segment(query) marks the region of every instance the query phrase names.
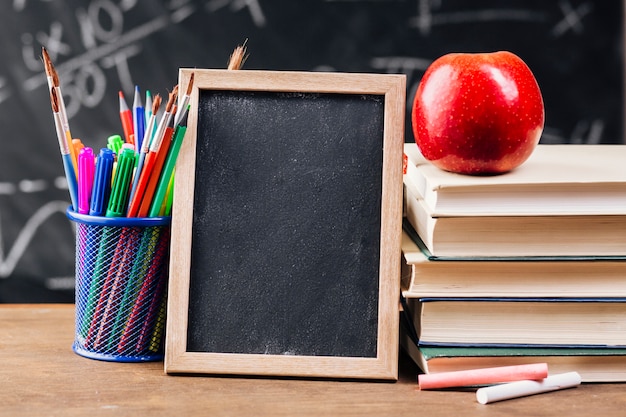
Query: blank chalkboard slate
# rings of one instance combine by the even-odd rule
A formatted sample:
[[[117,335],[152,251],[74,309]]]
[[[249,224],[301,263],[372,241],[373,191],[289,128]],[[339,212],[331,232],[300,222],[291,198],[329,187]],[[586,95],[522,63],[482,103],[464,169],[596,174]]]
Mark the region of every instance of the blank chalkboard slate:
[[[246,71],[181,70],[181,84],[194,71],[196,80],[191,103],[189,130],[176,174],[176,180],[165,371],[202,373],[392,379],[397,377],[398,295],[398,266],[402,185],[402,131],[405,94],[405,77],[396,75]]]

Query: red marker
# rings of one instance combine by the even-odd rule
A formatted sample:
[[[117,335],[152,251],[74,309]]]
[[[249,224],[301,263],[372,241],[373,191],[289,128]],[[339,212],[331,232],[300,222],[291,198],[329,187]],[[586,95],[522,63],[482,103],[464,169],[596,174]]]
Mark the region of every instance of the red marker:
[[[125,138],[126,143],[134,144],[133,115],[126,102],[122,91],[119,91],[119,95],[120,117]]]

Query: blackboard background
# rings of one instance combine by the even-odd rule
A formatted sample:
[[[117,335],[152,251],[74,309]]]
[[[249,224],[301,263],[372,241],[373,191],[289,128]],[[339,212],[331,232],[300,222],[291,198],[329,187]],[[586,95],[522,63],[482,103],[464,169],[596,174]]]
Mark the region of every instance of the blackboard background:
[[[82,1],[10,0],[0,4],[0,125],[2,129],[0,160],[0,302],[73,302],[74,248],[73,227],[63,214],[69,200],[64,184],[43,69],[39,60],[41,45],[46,46],[59,72],[70,114],[72,134],[98,150],[109,135],[120,132],[117,91],[122,90],[130,101],[134,84],[164,95],[177,82],[178,67],[224,68],[233,47],[247,39],[250,54],[245,69],[322,70],[353,72],[406,73],[408,106],[424,69],[437,57],[448,52],[509,50],[521,56],[533,70],[543,92],[546,108],[546,125],[542,143],[622,143],[622,75],[623,69],[622,2],[573,0],[550,1],[374,0],[289,1],[249,0],[98,0]],[[407,122],[407,142],[413,139]]]

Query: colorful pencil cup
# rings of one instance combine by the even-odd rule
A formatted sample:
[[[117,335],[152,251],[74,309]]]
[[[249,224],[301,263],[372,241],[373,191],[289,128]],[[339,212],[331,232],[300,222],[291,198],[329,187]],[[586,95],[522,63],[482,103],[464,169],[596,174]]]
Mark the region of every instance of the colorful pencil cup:
[[[138,218],[119,217],[115,218],[85,215],[74,212],[70,207],[67,211],[68,218],[76,224],[76,323],[73,350],[79,355],[94,359],[123,362],[136,362],[161,360],[163,356],[163,335],[165,320],[165,308],[168,273],[170,226],[170,217]]]

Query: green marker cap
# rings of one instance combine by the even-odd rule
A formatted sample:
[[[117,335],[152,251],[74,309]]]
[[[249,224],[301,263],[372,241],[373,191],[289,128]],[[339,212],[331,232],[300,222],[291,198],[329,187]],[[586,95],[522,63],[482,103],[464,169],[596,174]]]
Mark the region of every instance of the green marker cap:
[[[111,191],[110,199],[106,213],[106,217],[120,217],[125,215],[127,207],[133,171],[135,164],[136,155],[134,150],[129,148],[124,148],[119,155],[114,179]]]
[[[116,155],[120,155],[120,152],[124,143],[124,141],[121,137],[120,135],[111,135],[107,140],[107,148],[111,149]]]

